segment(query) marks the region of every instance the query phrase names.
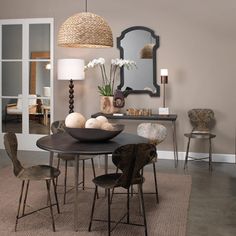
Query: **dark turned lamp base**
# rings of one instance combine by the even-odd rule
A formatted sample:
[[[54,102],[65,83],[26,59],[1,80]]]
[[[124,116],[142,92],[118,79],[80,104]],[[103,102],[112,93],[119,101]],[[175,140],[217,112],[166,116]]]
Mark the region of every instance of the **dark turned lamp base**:
[[[70,81],[69,88],[69,113],[73,113],[74,111],[74,86],[72,78]]]

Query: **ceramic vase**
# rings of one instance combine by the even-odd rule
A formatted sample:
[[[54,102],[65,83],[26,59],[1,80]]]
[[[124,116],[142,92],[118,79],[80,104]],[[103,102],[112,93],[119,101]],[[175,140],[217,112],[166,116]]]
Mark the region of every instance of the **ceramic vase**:
[[[101,96],[100,99],[100,111],[105,114],[111,114],[115,113],[119,111],[119,108],[114,107],[113,105],[113,101],[114,97],[112,96]]]

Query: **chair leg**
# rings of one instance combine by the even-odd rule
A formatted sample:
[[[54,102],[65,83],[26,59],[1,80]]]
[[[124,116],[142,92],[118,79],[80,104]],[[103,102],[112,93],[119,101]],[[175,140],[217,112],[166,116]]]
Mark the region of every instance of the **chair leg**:
[[[92,167],[93,175],[94,179],[96,177],[95,168],[94,161],[92,157],[91,160]]]
[[[141,216],[143,216],[142,202],[140,189],[138,186],[138,191],[139,205],[139,211]]]
[[[141,217],[143,215],[142,202],[140,189],[138,186],[138,190],[139,204],[139,210]],[[142,168],[140,173],[143,178],[144,168]]]
[[[131,197],[133,197],[134,193],[134,189],[132,184],[131,186]]]
[[[58,158],[57,167],[58,171],[60,166],[60,160],[62,159]],[[58,184],[58,176],[56,179],[56,187]]]
[[[25,181],[23,179],[22,183],[20,195],[19,200],[18,208],[16,217],[15,228],[15,233],[17,230],[17,226],[20,212],[21,204],[23,193]]]
[[[85,160],[83,160],[82,163],[82,188],[84,191],[85,187]]]
[[[24,217],[25,211],[26,201],[27,199],[28,191],[30,180],[27,180],[27,182],[25,194],[23,205],[22,217],[23,215]]]
[[[93,201],[91,213],[90,220],[90,222],[88,230],[90,233],[91,230],[93,218],[94,211],[96,199],[97,193],[97,187],[96,185],[95,189]]]
[[[141,202],[143,215],[144,224],[145,232],[145,236],[148,236],[147,230],[147,226],[146,217],[145,210],[144,199],[143,195],[142,184],[140,184],[138,185],[141,198]]]
[[[112,202],[115,189],[115,188],[112,189],[111,198],[111,202]],[[118,173],[118,168],[116,168],[116,173]]]
[[[108,199],[108,236],[112,235],[111,234],[111,215],[110,208],[111,204],[110,193],[110,187],[107,192],[108,192],[107,201]]]
[[[50,192],[50,180],[46,180],[46,184],[48,195],[50,211],[52,220],[52,226],[54,233],[55,231],[55,225],[53,213],[52,204]]]
[[[140,175],[141,173],[141,176],[143,176],[144,170],[144,168],[142,168],[141,171]]]
[[[211,138],[209,138],[209,171],[212,171],[212,147]]]
[[[130,216],[129,211],[130,213],[130,201],[129,196],[130,192],[129,194],[129,187],[127,190],[127,224],[129,224],[130,220]]]
[[[93,177],[96,178],[95,167],[93,158],[91,158],[92,169],[93,173]],[[99,195],[97,190],[97,199],[99,199]]]
[[[60,210],[58,200],[57,191],[55,181],[56,180],[52,179],[54,189],[54,193],[57,207],[58,214],[60,214]]]
[[[65,169],[64,184],[64,193],[63,200],[63,204],[66,204],[66,200],[67,186],[67,167],[68,163],[67,162],[69,161],[65,160]]]
[[[189,149],[190,143],[190,139],[192,138],[189,138],[188,141],[186,153],[185,157],[184,170],[187,166],[188,158]]]
[[[156,197],[156,201],[158,205],[159,202],[158,189],[157,182],[156,169],[154,161],[153,163],[153,167],[154,177],[155,185]]]

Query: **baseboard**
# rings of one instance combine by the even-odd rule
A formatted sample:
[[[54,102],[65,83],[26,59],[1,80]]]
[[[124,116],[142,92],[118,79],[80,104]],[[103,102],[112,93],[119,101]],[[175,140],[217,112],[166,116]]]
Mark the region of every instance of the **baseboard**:
[[[233,154],[213,154],[212,157],[212,161],[215,162],[234,163],[235,163],[235,155]],[[174,158],[173,151],[158,151],[158,159],[174,160]],[[96,164],[99,168],[103,168],[104,164],[103,154],[102,156],[101,154],[101,158],[95,158],[94,160]],[[208,153],[196,153],[190,152],[189,155],[193,157],[200,157],[198,158],[204,157],[208,155]],[[178,152],[178,160],[185,160],[185,152]],[[109,155],[108,162],[108,166],[113,166],[111,158],[111,155]],[[189,161],[191,161],[190,158]],[[206,161],[208,161],[207,159]]]
[[[20,155],[18,155],[24,157],[22,161],[28,161],[43,162],[48,163],[49,153],[44,151],[32,151],[19,151]],[[234,154],[213,154],[212,157],[212,161],[214,162],[235,163],[236,163],[236,158]],[[174,156],[173,151],[160,151],[159,149],[158,154],[158,159],[161,159],[174,160]],[[104,165],[104,162],[103,155],[99,155],[102,157],[100,158],[95,158],[94,160],[98,167]],[[208,153],[196,153],[190,152],[189,155],[197,158],[198,157],[203,157],[208,155]],[[181,160],[185,160],[185,152],[178,152],[178,159]],[[5,150],[0,150],[0,156],[4,159],[8,159]],[[112,165],[111,155],[109,155],[108,164]]]
[[[215,162],[236,163],[236,158],[234,154],[212,154],[212,161]],[[158,159],[170,159],[174,160],[174,155],[172,151],[158,151]],[[208,156],[208,153],[198,153],[190,152],[189,155],[190,156],[194,157],[199,158],[203,157]],[[181,160],[185,160],[185,152],[178,152],[178,159]]]

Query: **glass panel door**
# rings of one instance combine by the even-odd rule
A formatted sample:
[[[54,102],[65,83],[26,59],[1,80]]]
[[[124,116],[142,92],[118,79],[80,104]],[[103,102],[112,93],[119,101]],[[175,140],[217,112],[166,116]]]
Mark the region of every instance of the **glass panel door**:
[[[1,133],[1,139],[5,132],[11,131],[19,134],[23,141],[30,136],[29,141],[37,140],[41,135],[50,134],[50,120],[52,120],[52,103],[53,53],[52,51],[53,47],[53,19],[49,18],[44,18],[38,19],[33,19],[0,20],[0,97],[0,106],[2,113],[0,125]],[[22,141],[22,148],[32,150],[32,146],[28,148],[26,143]],[[33,143],[30,141],[29,146]],[[35,142],[33,148],[35,150]]]
[[[2,51],[1,70],[1,93],[3,97],[2,100],[2,131],[4,132],[11,131],[17,133],[22,133],[22,56],[22,45],[23,25],[17,24],[12,24],[8,25],[2,25],[2,40],[1,47]],[[17,97],[21,96],[21,98]]]

